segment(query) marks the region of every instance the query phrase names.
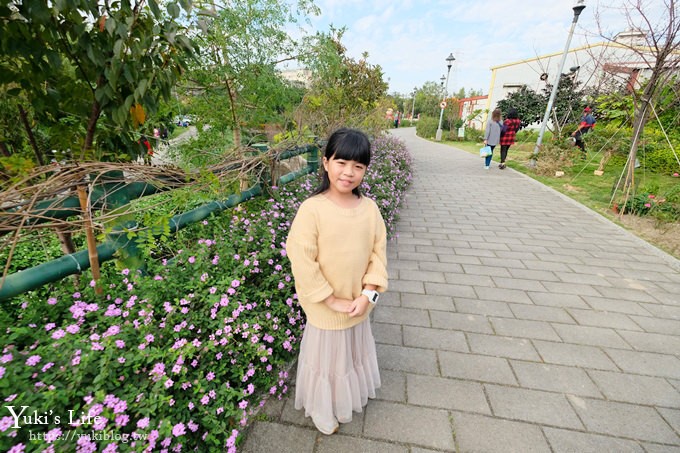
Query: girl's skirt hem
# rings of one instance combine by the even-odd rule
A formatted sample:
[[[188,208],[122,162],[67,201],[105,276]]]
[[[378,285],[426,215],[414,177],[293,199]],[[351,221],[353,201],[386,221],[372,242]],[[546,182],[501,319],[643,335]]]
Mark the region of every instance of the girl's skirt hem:
[[[361,412],[369,398],[376,398],[375,390],[381,386],[375,344],[368,318],[359,324],[344,330],[323,330],[307,324],[303,335],[297,370],[295,404],[296,409],[305,409],[305,416],[310,416],[318,430],[325,434],[332,434],[338,428],[338,423],[349,423],[352,419],[352,411]]]

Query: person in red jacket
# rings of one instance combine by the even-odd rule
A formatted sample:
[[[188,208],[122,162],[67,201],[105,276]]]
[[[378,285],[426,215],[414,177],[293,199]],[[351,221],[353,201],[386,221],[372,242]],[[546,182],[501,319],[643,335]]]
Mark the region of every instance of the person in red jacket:
[[[507,168],[505,163],[509,149],[515,142],[517,131],[521,128],[521,123],[516,109],[511,107],[508,111],[507,116],[503,123],[500,140],[501,150],[501,161],[499,165],[499,169]]]

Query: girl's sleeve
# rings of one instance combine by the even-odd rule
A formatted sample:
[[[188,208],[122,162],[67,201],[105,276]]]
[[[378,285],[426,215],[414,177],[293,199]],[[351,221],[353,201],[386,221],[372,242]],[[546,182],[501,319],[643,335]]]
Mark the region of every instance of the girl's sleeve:
[[[377,291],[382,292],[386,291],[388,287],[387,258],[386,257],[386,244],[387,240],[386,229],[384,221],[377,206],[375,208],[377,217],[375,237],[373,249],[366,272],[362,280],[362,285],[370,284],[375,285]]]
[[[487,122],[484,135],[484,140],[488,140],[490,133],[490,125],[491,121],[487,121]]]
[[[317,223],[313,212],[302,204],[291,226],[286,243],[286,252],[291,264],[296,290],[300,299],[309,302],[316,303],[321,302],[333,294],[333,290],[321,271],[317,260],[318,252],[318,236]]]

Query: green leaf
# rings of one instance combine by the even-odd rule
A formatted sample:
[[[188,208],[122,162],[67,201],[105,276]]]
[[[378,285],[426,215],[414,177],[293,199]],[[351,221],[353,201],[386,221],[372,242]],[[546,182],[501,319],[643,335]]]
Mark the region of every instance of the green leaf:
[[[139,81],[139,84],[136,91],[138,90],[139,92],[139,97],[143,97],[146,91],[148,81],[147,79],[143,79]]]
[[[181,11],[180,10],[179,6],[175,3],[168,3],[168,4],[166,8],[169,15],[174,19],[175,19],[179,16]]]
[[[114,57],[119,58],[121,58],[122,54],[123,45],[124,43],[122,39],[118,39],[114,44],[113,50],[114,56]]]
[[[160,17],[161,15],[160,9],[156,0],[149,0],[149,6],[152,12],[155,17]]]
[[[117,24],[115,19],[114,17],[110,17],[106,19],[105,28],[109,35],[113,36],[114,33],[116,29]]]

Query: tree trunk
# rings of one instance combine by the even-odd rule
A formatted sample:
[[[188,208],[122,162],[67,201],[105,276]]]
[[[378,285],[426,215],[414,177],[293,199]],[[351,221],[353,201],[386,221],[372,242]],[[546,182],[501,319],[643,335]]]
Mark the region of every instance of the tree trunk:
[[[90,116],[88,122],[86,135],[85,140],[82,147],[80,159],[84,160],[86,151],[92,148],[96,126],[98,119],[101,113],[101,108],[100,104],[96,101],[94,101],[92,107]]]
[[[22,122],[26,131],[29,141],[33,149],[34,153],[39,165],[43,166],[46,165],[45,160],[42,154],[39,149],[31,128],[28,120],[28,116],[22,105],[18,105],[18,108]]]
[[[232,117],[233,127],[233,133],[234,145],[237,150],[240,150],[242,141],[241,130],[236,111],[236,94],[233,92],[231,84],[229,80],[226,82],[230,100]]]
[[[0,153],[2,153],[2,155],[6,157],[10,157],[11,154],[8,149],[5,142],[1,141],[0,142]]]
[[[80,160],[84,160],[86,152],[91,149],[93,144],[96,127],[98,119],[101,113],[101,106],[98,101],[94,97],[94,90],[93,93],[93,102],[91,112],[89,117],[86,131],[86,135],[81,152]],[[97,87],[101,86],[105,81],[104,75],[100,75],[100,76],[97,82]]]
[[[646,85],[641,98],[641,102],[635,110],[633,125],[633,133],[626,177],[624,187],[626,191],[633,186],[634,180],[635,163],[640,140],[645,126],[649,117],[650,109],[656,89],[657,82],[659,78],[659,69],[656,67]]]

